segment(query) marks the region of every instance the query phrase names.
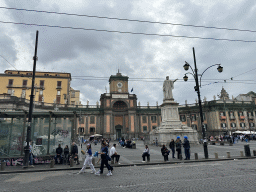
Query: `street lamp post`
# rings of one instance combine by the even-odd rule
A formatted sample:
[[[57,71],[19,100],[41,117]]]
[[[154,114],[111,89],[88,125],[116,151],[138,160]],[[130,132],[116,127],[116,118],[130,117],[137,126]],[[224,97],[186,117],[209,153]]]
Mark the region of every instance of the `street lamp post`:
[[[186,71],[190,68],[189,67],[191,68],[192,72],[192,73],[189,72],[184,75],[183,79],[185,80],[183,81],[187,81],[188,79],[188,78],[186,74],[191,74],[194,78],[196,85],[194,88],[197,93],[198,97],[198,102],[200,111],[201,125],[202,133],[204,141],[203,147],[204,145],[204,153],[205,159],[208,159],[208,151],[207,147],[206,132],[204,124],[204,122],[202,108],[200,93],[201,81],[202,76],[206,70],[207,70],[213,66],[214,66],[218,65],[218,69],[217,67],[218,72],[222,72],[223,71],[223,67],[220,66],[220,64],[216,64],[212,65],[205,69],[201,75],[200,80],[200,85],[199,87],[198,74],[198,70],[196,64],[195,50],[193,46],[193,51],[194,65],[195,69],[193,71],[193,69],[185,60],[185,65],[183,66]]]
[[[28,167],[29,157],[30,153],[29,144],[31,137],[31,125],[32,119],[33,107],[34,89],[35,74],[36,70],[37,52],[38,38],[38,34],[39,32],[37,30],[36,35],[35,51],[33,59],[34,60],[33,67],[32,83],[30,99],[29,111],[28,120],[27,134],[26,143],[27,143],[25,149],[24,148],[25,153],[24,162],[24,166],[22,167],[26,168]]]

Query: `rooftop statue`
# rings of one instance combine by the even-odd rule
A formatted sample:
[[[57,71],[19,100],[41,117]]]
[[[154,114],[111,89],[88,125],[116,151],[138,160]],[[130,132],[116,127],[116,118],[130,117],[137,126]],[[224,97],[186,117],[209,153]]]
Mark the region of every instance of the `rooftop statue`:
[[[164,100],[173,100],[173,96],[172,91],[174,88],[174,82],[178,80],[179,79],[173,80],[175,81],[169,80],[169,76],[166,76],[166,79],[163,84],[163,88]]]

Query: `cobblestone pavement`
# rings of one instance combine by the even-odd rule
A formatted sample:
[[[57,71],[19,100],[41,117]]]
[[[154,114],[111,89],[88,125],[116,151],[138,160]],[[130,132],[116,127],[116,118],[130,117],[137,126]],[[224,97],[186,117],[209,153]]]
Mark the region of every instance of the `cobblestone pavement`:
[[[71,192],[90,191],[102,191],[106,192],[123,191],[173,191],[177,192],[182,191],[196,192],[205,191],[231,192],[240,191],[255,191],[256,168],[255,159],[250,159],[246,160],[239,160],[215,162],[207,162],[184,164],[180,163],[176,164],[153,165],[122,167],[116,167],[113,172],[113,176],[106,176],[106,168],[103,175],[97,176],[90,173],[90,170],[86,170],[86,173],[82,174],[77,174],[78,171],[74,170],[35,173],[4,174],[0,178],[0,191],[17,191],[21,192],[34,191],[67,191]]]
[[[256,150],[256,141],[252,141],[248,143],[244,142],[240,142],[231,146],[227,144],[220,146],[219,144],[213,145],[208,145],[208,151],[210,160],[215,158],[214,153],[218,153],[219,159],[227,158],[227,152],[230,152],[231,158],[235,159],[240,156],[240,151],[244,151],[244,145],[249,144],[252,157],[253,155],[253,150]],[[120,161],[121,165],[129,165],[140,164],[142,160],[141,156],[144,149],[144,145],[143,141],[136,141],[136,149],[131,149],[120,147],[122,146],[117,146],[117,151],[121,156]],[[161,153],[161,146],[149,146],[150,150],[150,163],[163,163],[163,157]],[[204,158],[203,147],[202,145],[191,145],[191,160],[195,160],[194,153],[198,153],[199,160]],[[35,168],[30,168],[30,170],[46,170],[50,169],[48,163],[43,165],[36,165]],[[16,171],[23,170],[21,166],[10,166],[5,168],[5,171],[10,172]],[[70,169],[69,165],[55,165],[53,169]],[[100,150],[100,145],[94,145],[93,143],[92,148],[93,153]],[[170,163],[178,163],[183,162],[176,159],[172,159],[170,154],[169,156]],[[82,161],[80,165],[75,165],[72,169],[78,169],[82,167]],[[110,143],[111,147],[116,142],[115,141]],[[184,156],[184,150],[182,149],[183,158]],[[86,146],[84,144],[83,149],[85,150]],[[98,160],[96,157],[96,163]],[[100,165],[95,165],[98,166]],[[0,173],[1,175],[1,170]]]

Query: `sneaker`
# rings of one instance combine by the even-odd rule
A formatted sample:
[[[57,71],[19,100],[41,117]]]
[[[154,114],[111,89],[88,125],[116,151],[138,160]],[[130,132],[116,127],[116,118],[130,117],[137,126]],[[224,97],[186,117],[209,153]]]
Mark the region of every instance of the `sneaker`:
[[[112,173],[110,172],[106,175],[108,176],[112,176]]]
[[[142,161],[142,163],[145,163],[147,161]]]
[[[95,174],[97,172],[93,171],[92,170],[91,174]]]
[[[99,171],[94,174],[100,176],[100,171]]]

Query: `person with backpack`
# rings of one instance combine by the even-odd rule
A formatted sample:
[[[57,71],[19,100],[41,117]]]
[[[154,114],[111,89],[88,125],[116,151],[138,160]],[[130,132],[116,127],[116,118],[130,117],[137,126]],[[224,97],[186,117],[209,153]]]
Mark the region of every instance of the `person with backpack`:
[[[185,158],[186,156],[185,160],[190,160],[190,144],[187,136],[184,136],[184,141],[183,145],[185,153]]]
[[[177,136],[177,138],[175,142],[176,149],[177,153],[177,157],[178,159],[182,159],[181,154],[181,143],[180,136]]]

